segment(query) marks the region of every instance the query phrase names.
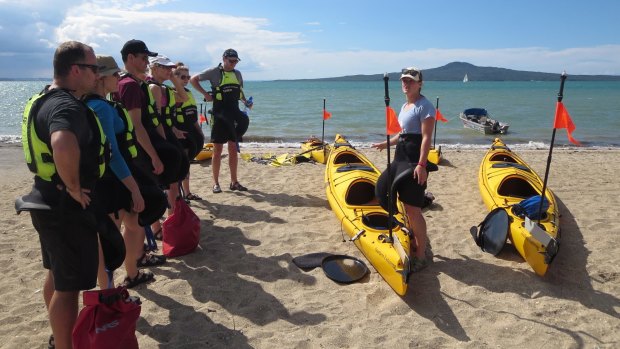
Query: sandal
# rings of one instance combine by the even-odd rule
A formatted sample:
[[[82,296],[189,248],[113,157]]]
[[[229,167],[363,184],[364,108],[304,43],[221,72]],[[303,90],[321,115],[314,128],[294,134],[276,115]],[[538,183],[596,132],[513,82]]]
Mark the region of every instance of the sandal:
[[[55,349],[55,343],[53,334],[51,335],[50,336],[48,342],[48,349]]]
[[[216,183],[213,187],[213,193],[221,193],[222,191],[219,185],[217,184]]]
[[[137,267],[143,267],[156,266],[164,264],[166,261],[166,257],[162,255],[157,255],[148,253],[144,253],[137,261]]]
[[[129,289],[134,287],[140,284],[152,281],[154,280],[154,274],[148,271],[138,270],[138,273],[133,279],[128,276],[126,277],[121,285]]]
[[[195,194],[191,193],[185,196],[187,197],[184,197],[188,200],[204,200],[199,196]]]
[[[412,261],[411,262],[411,272],[415,273],[420,271],[428,267],[428,260],[426,259],[420,259],[417,257],[413,257]]]
[[[236,183],[231,183],[229,188],[231,189],[229,190],[247,191],[248,189],[240,184],[239,182],[234,182]]]

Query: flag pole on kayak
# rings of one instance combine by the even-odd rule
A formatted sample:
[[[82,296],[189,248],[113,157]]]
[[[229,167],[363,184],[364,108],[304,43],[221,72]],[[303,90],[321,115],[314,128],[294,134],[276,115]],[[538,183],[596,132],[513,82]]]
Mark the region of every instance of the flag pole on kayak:
[[[322,130],[321,145],[324,144],[324,137],[325,127],[325,123],[326,117],[325,119],[326,113],[326,100],[324,97],[323,102],[323,115],[322,126]]]
[[[561,81],[557,99],[556,110],[549,152],[544,177],[540,203],[538,212],[539,222],[542,218],[542,212],[548,178],[552,158],[552,154],[557,128],[566,128],[569,141],[577,145],[581,144],[573,138],[571,134],[575,127],[571,119],[562,102],[564,86],[567,75],[565,71],[561,75]]]
[[[388,232],[389,230],[388,242],[393,242],[393,232],[392,225],[394,210],[392,197],[392,184],[393,180],[391,172],[391,168],[390,141],[389,126],[390,114],[390,101],[388,83],[389,77],[387,72],[383,76],[384,84],[384,98],[386,109],[386,142],[387,158],[388,194],[387,192],[388,200]]]
[[[434,135],[433,136],[433,144],[432,148],[435,149],[436,136],[437,128],[437,117],[435,117]],[[439,108],[439,97],[436,97],[436,110],[440,109]]]

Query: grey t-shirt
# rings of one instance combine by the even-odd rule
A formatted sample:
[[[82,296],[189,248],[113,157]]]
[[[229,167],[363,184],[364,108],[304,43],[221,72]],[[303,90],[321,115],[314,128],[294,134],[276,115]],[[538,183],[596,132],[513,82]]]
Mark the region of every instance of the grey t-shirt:
[[[398,119],[400,125],[402,129],[402,133],[413,134],[422,134],[421,126],[422,122],[428,118],[435,118],[435,109],[432,103],[422,95],[421,98],[416,101],[410,109],[404,110],[407,103],[404,103],[399,114]]]
[[[211,68],[204,70],[198,74],[199,81],[209,80],[213,88],[214,87],[219,86],[221,82],[222,76],[222,72],[220,66],[216,66],[218,67]],[[239,83],[242,88],[243,86],[243,80],[240,71],[235,69],[234,72]]]

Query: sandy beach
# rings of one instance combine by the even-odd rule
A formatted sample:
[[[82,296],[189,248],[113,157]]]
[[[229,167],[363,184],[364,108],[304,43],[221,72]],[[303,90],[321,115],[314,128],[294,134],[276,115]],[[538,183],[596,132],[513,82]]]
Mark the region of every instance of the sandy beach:
[[[328,206],[324,186],[324,164],[302,164],[280,168],[240,161],[240,181],[250,189],[247,193],[228,191],[228,165],[224,163],[220,181],[225,192],[213,195],[210,162],[191,165],[192,190],[204,199],[190,204],[202,221],[200,247],[192,254],[170,260],[165,266],[152,268],[157,281],[130,290],[130,294],[140,296],[143,303],[136,334],[141,348],[562,348],[620,348],[620,250],[618,246],[620,195],[620,149],[554,149],[549,185],[560,203],[562,239],[560,251],[545,277],[538,277],[509,244],[496,258],[481,251],[474,243],[468,228],[479,223],[486,214],[476,183],[479,165],[486,150],[444,149],[444,163],[429,178],[428,190],[437,198],[425,214],[435,257],[432,266],[412,276],[406,296],[396,295],[367,261],[371,273],[359,282],[343,286],[328,279],[320,268],[303,272],[292,263],[292,257],[315,252],[331,252],[365,258],[351,242],[343,242],[340,224]],[[20,146],[4,146],[0,148],[1,235],[0,326],[0,348],[46,348],[50,330],[41,293],[45,272],[42,266],[38,238],[27,214],[15,215],[14,198],[28,192],[33,179],[25,166]],[[522,150],[516,152],[542,176],[547,158],[548,150]],[[380,169],[386,166],[385,152],[361,149]],[[243,148],[244,152],[259,154],[270,150]],[[272,153],[296,152],[300,149],[271,149]],[[115,278],[118,283],[126,276],[120,269]]]

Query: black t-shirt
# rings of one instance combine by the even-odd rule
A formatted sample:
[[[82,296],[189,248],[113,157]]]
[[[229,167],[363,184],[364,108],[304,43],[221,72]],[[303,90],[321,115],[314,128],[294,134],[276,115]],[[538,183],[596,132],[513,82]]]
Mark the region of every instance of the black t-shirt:
[[[76,161],[80,161],[81,169],[85,167],[84,161],[85,149],[92,149],[95,136],[88,121],[88,111],[86,105],[67,92],[55,92],[45,100],[39,109],[35,117],[34,124],[38,137],[47,144],[51,151],[51,134],[54,132],[64,130],[72,132],[76,136],[81,152],[82,159],[76,159]],[[56,184],[47,182],[39,179],[35,176],[35,183],[34,188],[38,190],[46,203],[53,206],[57,205],[65,194],[56,188]],[[90,188],[94,185],[96,178],[91,178],[85,177],[81,172],[80,179],[82,187],[86,188]],[[90,168],[97,162],[97,159],[89,159],[91,163]]]

